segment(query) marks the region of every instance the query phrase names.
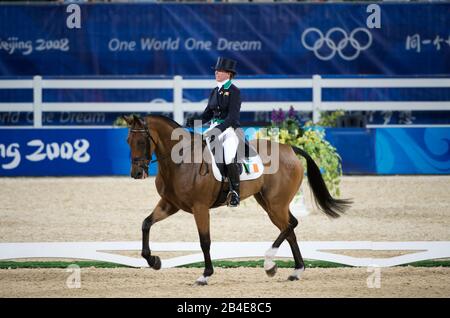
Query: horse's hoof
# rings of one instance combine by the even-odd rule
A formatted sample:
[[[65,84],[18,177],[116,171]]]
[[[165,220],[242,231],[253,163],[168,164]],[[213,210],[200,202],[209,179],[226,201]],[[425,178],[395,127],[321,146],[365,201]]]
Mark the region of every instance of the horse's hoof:
[[[147,258],[146,259],[149,266],[150,267],[156,270],[159,270],[161,267],[161,261],[160,257],[156,256],[150,256]]]
[[[305,268],[303,267],[301,268],[295,269],[294,271],[288,278],[289,281],[295,281],[299,280],[299,279],[301,275],[305,270]]]
[[[161,261],[160,257],[156,256],[154,256],[154,263],[152,267],[152,268],[156,270],[160,270],[161,268]]]
[[[294,275],[290,275],[288,278],[289,281],[295,281],[299,280],[299,277],[298,277]]]
[[[208,285],[207,281],[202,282],[200,281],[196,281],[194,284],[194,286],[204,286]]]
[[[270,277],[274,277],[277,271],[277,266],[276,263],[273,267],[267,270],[266,269],[266,274]]]
[[[208,285],[207,281],[207,277],[203,276],[202,276],[198,278],[194,284],[196,286],[203,286]]]

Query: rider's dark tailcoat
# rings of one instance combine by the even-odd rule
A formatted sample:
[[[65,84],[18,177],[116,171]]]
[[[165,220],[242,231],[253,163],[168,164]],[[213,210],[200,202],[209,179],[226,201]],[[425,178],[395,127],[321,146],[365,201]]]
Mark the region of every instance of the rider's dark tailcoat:
[[[211,119],[218,120],[222,123],[215,127],[221,130],[222,132],[229,127],[235,128],[240,127],[239,119],[240,115],[241,100],[240,95],[240,90],[228,80],[220,89],[217,87],[212,90],[209,97],[207,106],[202,115],[202,122],[205,123]]]

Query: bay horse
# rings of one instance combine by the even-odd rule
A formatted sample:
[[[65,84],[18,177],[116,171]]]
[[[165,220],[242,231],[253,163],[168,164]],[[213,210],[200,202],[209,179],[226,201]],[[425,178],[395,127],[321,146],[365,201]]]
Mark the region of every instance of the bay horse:
[[[161,198],[152,212],[142,223],[142,256],[155,271],[161,268],[160,257],[152,255],[149,245],[149,236],[151,226],[181,210],[193,214],[198,231],[201,248],[204,256],[204,272],[196,281],[196,285],[206,285],[208,279],[214,272],[210,254],[210,209],[216,201],[221,188],[221,182],[217,181],[212,173],[211,163],[175,163],[171,158],[171,151],[178,141],[171,138],[173,130],[181,128],[188,134],[202,138],[200,134],[190,133],[173,120],[163,116],[151,115],[141,118],[134,115],[123,117],[128,124],[129,130],[127,139],[131,152],[131,178],[144,179],[147,175],[153,152],[158,160],[158,171],[155,182],[157,190]],[[290,280],[298,280],[305,268],[294,230],[298,222],[289,209],[289,205],[300,187],[304,174],[304,169],[297,155],[303,156],[307,163],[307,177],[318,208],[331,218],[335,218],[349,208],[351,201],[333,198],[328,191],[319,169],[311,157],[303,149],[279,143],[279,167],[275,173],[265,174],[256,179],[241,182],[241,200],[253,196],[266,212],[273,223],[281,232],[265,255],[264,267],[267,275],[274,276],[277,270],[277,265],[273,260],[280,245],[287,239],[295,261],[295,271],[287,278]],[[251,140],[251,144],[262,157],[259,148],[262,140]],[[263,140],[270,145],[273,141]],[[268,158],[261,158],[266,163]],[[268,167],[264,162],[264,170]]]

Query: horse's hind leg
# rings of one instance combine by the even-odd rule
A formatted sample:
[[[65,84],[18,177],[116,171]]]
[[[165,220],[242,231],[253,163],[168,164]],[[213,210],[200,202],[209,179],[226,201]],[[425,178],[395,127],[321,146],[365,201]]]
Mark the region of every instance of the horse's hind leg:
[[[296,238],[294,228],[298,225],[298,221],[296,219],[289,211],[288,207],[279,206],[279,207],[269,207],[262,194],[258,193],[255,197],[258,203],[265,209],[273,223],[279,228],[281,232],[268,251],[266,252],[264,266],[267,275],[271,277],[275,275],[277,270],[277,266],[273,259],[277,252],[279,247],[286,238],[290,245],[295,262],[295,270],[293,274],[289,276],[288,280],[297,280],[300,274],[304,269],[304,264]]]
[[[152,225],[160,221],[177,212],[179,209],[163,199],[161,199],[150,215],[144,219],[142,226],[142,257],[146,259],[150,267],[158,271],[161,267],[161,261],[159,257],[151,255],[151,251],[149,245],[149,239],[150,229]]]
[[[276,217],[276,215],[272,212],[271,208],[268,203],[264,197],[261,193],[254,194],[254,196],[257,201],[263,208],[268,214],[272,222],[279,228],[281,232],[277,238],[272,245],[270,249],[266,251],[265,255],[264,268],[268,276],[272,277],[276,274],[277,270],[277,266],[273,259],[277,252],[279,247],[283,242],[288,234],[289,230],[287,226],[288,222],[288,217],[286,220],[282,220]]]
[[[291,281],[299,279],[301,274],[305,269],[304,261],[303,260],[298,244],[294,229],[298,224],[298,222],[294,216],[289,212],[290,219],[289,223],[292,225],[292,229],[290,233],[288,234],[286,238],[291,248],[295,262],[295,267],[294,272],[287,279]]]

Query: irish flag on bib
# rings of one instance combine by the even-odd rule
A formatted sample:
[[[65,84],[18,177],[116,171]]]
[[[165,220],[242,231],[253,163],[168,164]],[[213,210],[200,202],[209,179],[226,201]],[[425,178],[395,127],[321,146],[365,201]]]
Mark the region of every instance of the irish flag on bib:
[[[253,163],[245,162],[243,163],[245,171],[249,174],[252,173],[257,173],[259,172],[259,168],[257,163]]]

